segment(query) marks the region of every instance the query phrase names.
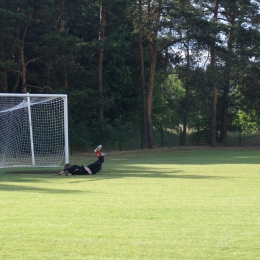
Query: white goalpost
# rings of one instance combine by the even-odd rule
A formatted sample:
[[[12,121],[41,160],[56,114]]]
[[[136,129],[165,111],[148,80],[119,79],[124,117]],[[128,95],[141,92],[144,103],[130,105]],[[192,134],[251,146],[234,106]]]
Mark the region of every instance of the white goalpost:
[[[67,95],[63,94],[4,94],[0,93],[0,168],[17,167],[54,167],[59,166],[62,162],[69,163],[68,125],[68,114],[67,110],[68,106],[67,99]]]

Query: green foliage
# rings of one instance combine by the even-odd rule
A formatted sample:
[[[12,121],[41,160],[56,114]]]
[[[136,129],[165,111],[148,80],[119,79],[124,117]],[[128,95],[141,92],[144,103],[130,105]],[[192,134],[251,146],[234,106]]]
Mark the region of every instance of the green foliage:
[[[153,95],[153,122],[156,129],[162,127],[178,128],[179,124],[184,124],[186,90],[188,97],[188,107],[187,122],[190,129],[197,129],[199,124],[207,136],[210,126],[212,87],[210,82],[213,78],[218,88],[217,126],[218,130],[221,120],[221,107],[224,100],[222,96],[226,73],[230,72],[230,88],[228,118],[228,127],[232,130],[237,129],[241,123],[245,129],[258,129],[260,108],[259,97],[259,47],[260,35],[257,29],[259,22],[259,8],[254,1],[219,1],[219,11],[222,10],[220,19],[213,21],[211,16],[214,1],[180,1],[164,0],[159,21],[155,22],[159,1],[150,1],[151,10],[147,13],[147,2],[142,1],[141,17],[138,13],[138,2],[115,0],[102,1],[105,7],[105,40],[99,41],[100,11],[100,1],[80,0],[68,1],[64,0],[64,10],[60,1],[52,0],[41,1],[19,0],[0,1],[0,91],[21,92],[23,85],[21,59],[21,50],[24,51],[24,61],[26,68],[26,83],[30,93],[67,93],[69,97],[70,128],[72,136],[78,147],[88,147],[83,131],[88,127],[96,127],[98,123],[98,107],[102,104],[104,111],[104,124],[112,128],[122,126],[139,128],[143,123],[139,46],[138,33],[142,36],[142,40],[146,88],[146,96],[149,88],[150,64],[149,45],[157,36],[157,61],[155,83],[155,89]],[[103,76],[103,98],[101,103],[97,85],[98,67],[98,50],[104,47]],[[216,72],[213,76],[208,66],[210,61],[207,56],[211,46],[216,48]],[[232,48],[227,49],[228,39],[232,40]],[[211,37],[216,33],[217,37]]]
[[[238,125],[242,126],[242,130],[246,132],[253,133],[255,132],[259,132],[259,115],[254,111],[253,111],[250,113],[246,113],[243,111],[239,110],[237,113],[238,117],[236,121],[235,121]]]
[[[169,74],[166,79],[162,79],[162,82],[158,82],[158,84],[155,90],[154,99],[154,105],[153,116],[155,125],[173,128],[178,127],[180,120],[181,120],[179,112],[180,108],[179,105],[185,94],[181,81],[178,79],[176,74]]]

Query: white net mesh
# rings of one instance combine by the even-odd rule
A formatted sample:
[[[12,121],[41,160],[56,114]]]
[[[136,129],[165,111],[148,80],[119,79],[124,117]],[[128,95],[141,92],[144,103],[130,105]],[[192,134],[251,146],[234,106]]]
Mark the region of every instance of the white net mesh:
[[[43,97],[25,97],[21,95],[19,96],[0,96],[0,168],[11,167],[54,167],[60,165],[64,158],[64,153],[65,141],[64,134],[65,130],[64,119],[64,98],[55,96]]]

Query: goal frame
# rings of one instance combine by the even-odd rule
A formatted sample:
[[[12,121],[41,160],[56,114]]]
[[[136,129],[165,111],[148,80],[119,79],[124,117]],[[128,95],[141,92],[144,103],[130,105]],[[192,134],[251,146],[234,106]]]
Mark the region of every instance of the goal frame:
[[[68,107],[67,94],[33,94],[29,93],[25,94],[9,93],[0,93],[0,97],[20,97],[27,98],[28,106],[28,117],[29,122],[30,134],[32,162],[32,166],[35,166],[35,157],[34,153],[33,136],[32,124],[30,100],[31,97],[48,97],[46,98],[53,97],[62,98],[64,101],[64,123],[63,121],[64,127],[64,159],[65,163],[69,163],[69,142],[68,121]]]

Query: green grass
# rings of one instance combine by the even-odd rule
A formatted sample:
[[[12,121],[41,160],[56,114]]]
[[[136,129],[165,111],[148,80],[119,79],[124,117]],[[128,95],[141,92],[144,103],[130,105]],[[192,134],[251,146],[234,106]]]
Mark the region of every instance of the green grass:
[[[0,221],[1,225],[0,240],[0,259],[63,259],[93,259],[97,260],[114,259],[199,259],[235,259],[260,259],[260,175],[259,171],[260,151],[255,149],[240,149],[186,148],[182,150],[164,149],[153,151],[120,152],[107,154],[102,172],[92,176],[53,176],[53,169],[48,169],[52,173],[40,174],[6,174],[17,169],[0,169]],[[93,153],[71,157],[71,162],[79,164],[95,160]]]

